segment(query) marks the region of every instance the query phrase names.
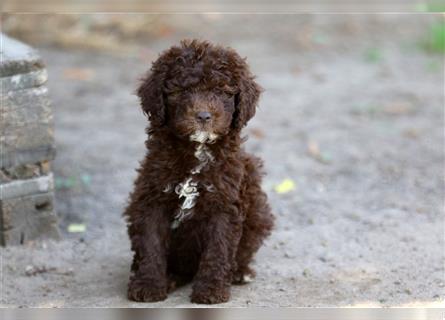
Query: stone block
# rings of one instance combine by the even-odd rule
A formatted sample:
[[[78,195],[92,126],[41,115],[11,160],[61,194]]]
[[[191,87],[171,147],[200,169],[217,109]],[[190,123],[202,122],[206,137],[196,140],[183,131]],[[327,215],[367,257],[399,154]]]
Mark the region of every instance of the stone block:
[[[52,109],[46,86],[47,74],[42,60],[36,51],[28,46],[4,35],[0,34],[2,42],[0,73],[0,178],[0,245],[13,245],[22,244],[32,240],[48,238],[60,238],[57,223],[57,218],[54,207],[54,196],[53,177],[50,171],[50,162],[55,156],[55,150]]]
[[[33,71],[44,69],[44,63],[36,50],[29,46],[23,43],[9,37],[2,33],[0,35],[2,42],[2,49],[0,53],[2,63],[0,65],[0,77],[5,77],[32,72]]]
[[[17,245],[24,244],[32,240],[53,239],[59,239],[60,235],[58,231],[57,222],[57,217],[54,210],[54,198],[53,193],[44,193],[3,200],[0,200],[0,210],[1,216],[0,229],[0,244],[4,246]]]
[[[53,118],[47,87],[37,87],[15,91],[11,91],[0,98],[2,107],[0,111],[0,148],[2,151],[0,164],[1,168],[5,168],[28,163],[35,163],[47,160],[52,160],[55,156],[55,146],[54,139]]]
[[[2,246],[23,244],[31,240],[52,238],[57,239],[60,237],[57,225],[57,217],[54,209],[53,178],[50,173],[49,175],[25,180],[16,180],[0,185],[0,243]]]
[[[52,111],[47,89],[44,85],[47,80],[47,73],[41,59],[35,50],[23,44],[4,35],[1,35],[3,44],[1,53],[2,63],[0,67],[0,81],[2,91],[0,98],[0,148],[1,152],[0,159],[0,168],[14,167],[19,165],[51,160],[55,157],[55,149]]]

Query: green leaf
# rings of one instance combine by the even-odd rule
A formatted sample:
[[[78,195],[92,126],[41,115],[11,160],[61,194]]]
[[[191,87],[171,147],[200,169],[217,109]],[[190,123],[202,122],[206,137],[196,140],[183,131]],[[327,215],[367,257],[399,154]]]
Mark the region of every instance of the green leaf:
[[[69,233],[82,233],[86,231],[86,225],[81,223],[77,224],[73,223],[74,224],[70,224],[67,229]]]

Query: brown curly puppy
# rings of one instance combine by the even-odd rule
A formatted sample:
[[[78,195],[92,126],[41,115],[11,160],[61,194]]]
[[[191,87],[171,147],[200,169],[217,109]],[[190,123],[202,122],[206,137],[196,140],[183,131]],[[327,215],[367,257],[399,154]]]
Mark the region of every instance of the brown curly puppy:
[[[165,299],[170,290],[193,279],[194,283],[191,301],[197,303],[221,303],[229,300],[231,283],[245,283],[255,275],[249,267],[252,258],[272,229],[273,219],[266,195],[261,189],[261,160],[248,154],[241,148],[240,131],[254,114],[261,89],[255,82],[246,63],[234,50],[195,40],[184,41],[161,54],[137,91],[143,110],[149,117],[151,125],[147,130],[149,137],[146,142],[147,154],[140,168],[125,216],[128,220],[128,229],[134,257],[128,291],[129,299],[137,301],[159,301]]]

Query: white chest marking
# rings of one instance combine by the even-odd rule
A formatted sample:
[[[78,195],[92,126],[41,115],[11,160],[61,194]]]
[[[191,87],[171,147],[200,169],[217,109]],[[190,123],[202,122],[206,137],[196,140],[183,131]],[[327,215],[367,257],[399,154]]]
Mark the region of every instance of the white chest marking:
[[[198,186],[198,181],[195,181],[193,176],[200,173],[202,169],[215,159],[206,144],[207,143],[214,143],[217,137],[215,134],[201,131],[198,131],[191,135],[189,140],[199,142],[194,155],[199,161],[198,165],[190,171],[191,176],[187,177],[184,181],[176,186],[174,190],[182,202],[178,211],[174,218],[171,228],[173,229],[177,228],[184,219],[193,213],[192,207],[193,208],[199,195]],[[207,191],[214,192],[215,190],[214,185],[204,185]],[[168,193],[171,189],[171,185],[167,185],[163,191]]]

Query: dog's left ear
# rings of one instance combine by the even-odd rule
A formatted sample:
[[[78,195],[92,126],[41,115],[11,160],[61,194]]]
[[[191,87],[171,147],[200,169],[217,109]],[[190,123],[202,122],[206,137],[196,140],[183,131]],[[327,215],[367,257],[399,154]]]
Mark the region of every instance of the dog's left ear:
[[[240,78],[238,86],[238,92],[235,96],[235,110],[233,122],[233,127],[238,130],[241,130],[247,123],[255,114],[258,101],[260,95],[263,90],[254,80],[254,76],[250,72],[246,65],[243,73]]]
[[[165,71],[157,68],[155,64],[152,68],[150,73],[143,79],[141,84],[137,90],[137,94],[140,99],[141,105],[143,111],[148,117],[150,121],[152,127],[160,127],[164,125],[166,121],[166,107],[164,102],[163,91],[163,84],[165,76]]]

